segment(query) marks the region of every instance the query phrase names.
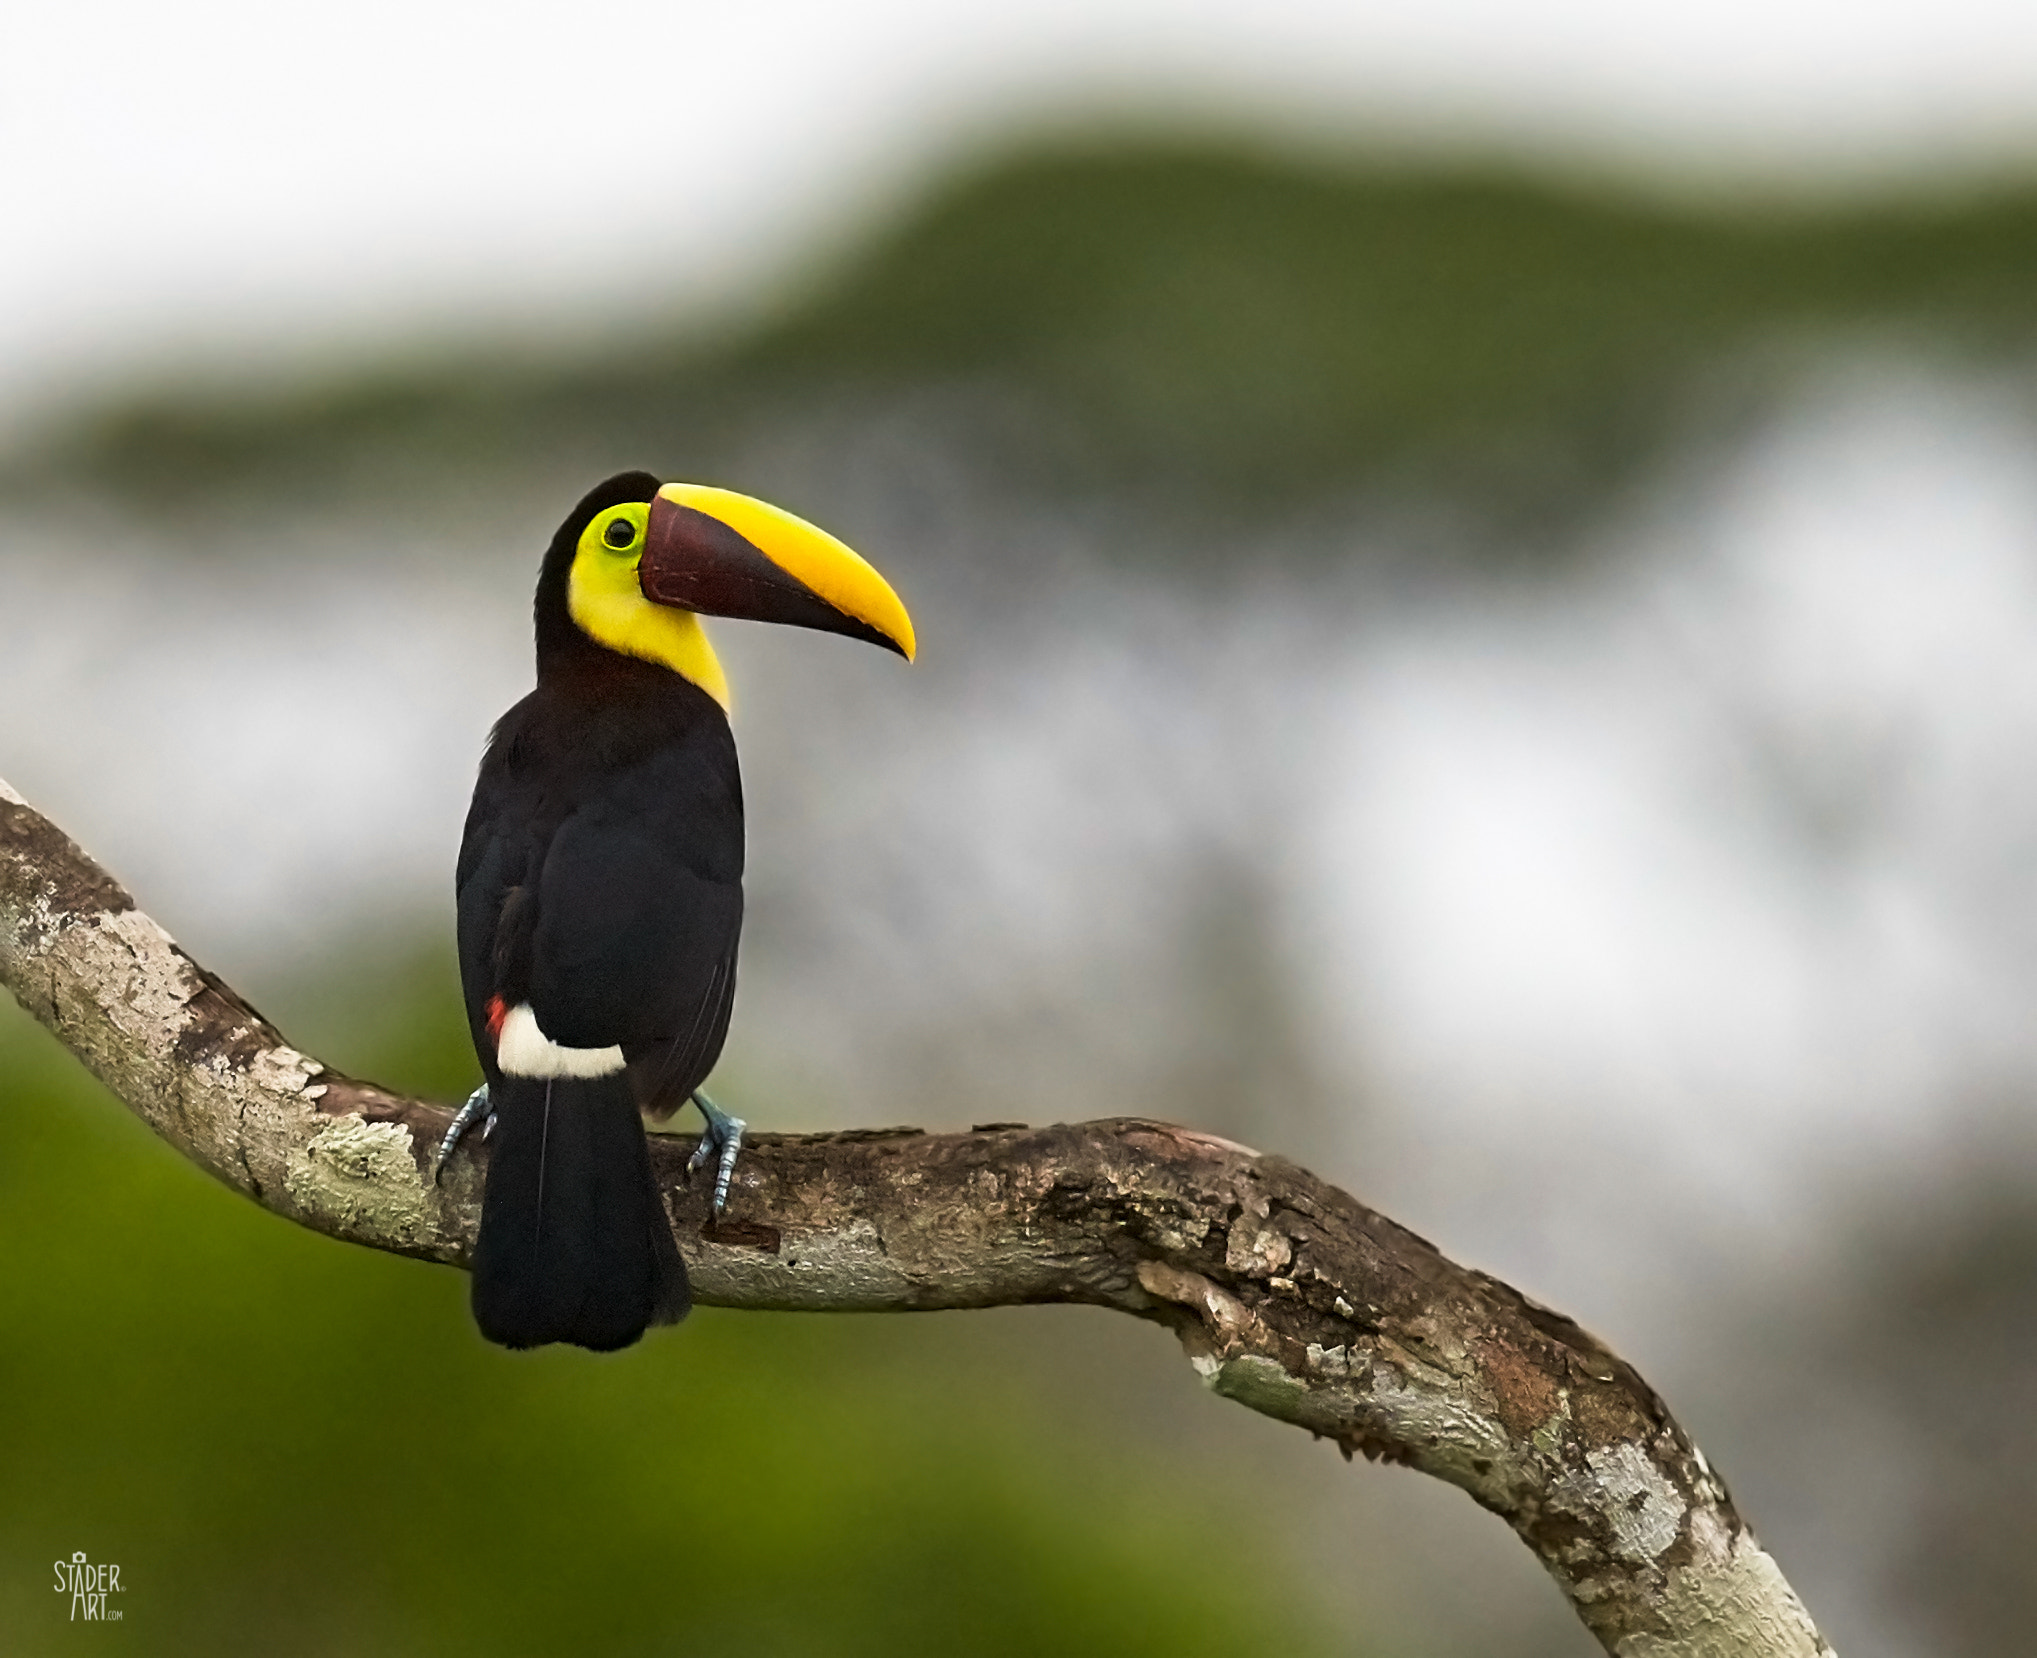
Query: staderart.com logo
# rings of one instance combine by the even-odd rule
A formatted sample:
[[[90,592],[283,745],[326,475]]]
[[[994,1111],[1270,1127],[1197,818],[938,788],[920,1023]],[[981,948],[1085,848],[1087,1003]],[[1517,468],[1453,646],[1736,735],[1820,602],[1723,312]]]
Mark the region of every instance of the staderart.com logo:
[[[107,1595],[122,1593],[118,1565],[90,1564],[84,1552],[77,1552],[67,1561],[59,1560],[54,1563],[56,1593],[70,1595],[70,1620],[119,1621],[124,1613],[117,1607],[108,1609]]]

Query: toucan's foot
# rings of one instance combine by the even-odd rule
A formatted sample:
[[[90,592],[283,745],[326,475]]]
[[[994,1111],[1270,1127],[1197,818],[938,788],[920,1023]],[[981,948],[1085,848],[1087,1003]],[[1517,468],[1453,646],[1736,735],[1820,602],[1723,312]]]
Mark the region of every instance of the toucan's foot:
[[[703,1092],[696,1091],[691,1097],[705,1119],[705,1128],[686,1168],[689,1175],[719,1155],[712,1211],[717,1218],[725,1208],[729,1187],[746,1126],[745,1121],[722,1112]]]
[[[471,1094],[454,1118],[442,1140],[434,1175],[434,1185],[438,1183],[446,1163],[461,1141],[477,1120],[481,1120],[481,1136],[484,1141],[493,1133],[497,1119],[491,1107],[488,1087],[485,1083]]]

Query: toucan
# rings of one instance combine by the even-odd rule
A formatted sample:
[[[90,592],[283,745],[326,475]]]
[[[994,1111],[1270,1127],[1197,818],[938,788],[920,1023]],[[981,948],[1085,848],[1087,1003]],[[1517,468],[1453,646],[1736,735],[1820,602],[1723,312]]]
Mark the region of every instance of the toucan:
[[[484,1079],[441,1142],[440,1170],[474,1122],[489,1145],[481,1221],[472,1261],[472,1309],[482,1336],[513,1349],[560,1343],[611,1351],[688,1312],[690,1288],[651,1164],[643,1117],[666,1118],[692,1100],[707,1124],[688,1171],[716,1162],[713,1213],[723,1212],[744,1126],[699,1092],[722,1051],[734,998],[745,854],[743,802],[725,675],[699,619],[704,615],[781,623],[846,635],[914,657],[914,626],[895,592],[873,568],[834,537],[784,510],[730,491],[629,471],[597,485],[563,521],[544,556],[535,593],[536,687],[495,724],[483,756],[456,869],[458,951],[466,1010]]]

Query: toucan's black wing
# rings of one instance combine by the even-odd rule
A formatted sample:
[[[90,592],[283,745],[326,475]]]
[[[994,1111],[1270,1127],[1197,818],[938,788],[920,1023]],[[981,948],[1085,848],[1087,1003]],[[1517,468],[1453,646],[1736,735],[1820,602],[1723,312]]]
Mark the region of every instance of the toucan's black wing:
[[[510,739],[527,718],[535,696],[514,707],[498,725],[484,758],[468,815],[456,870],[457,941],[464,999],[475,1049],[490,1084],[498,1079],[490,1011],[527,999],[528,949],[513,945],[549,832],[541,789],[508,762]]]
[[[639,1104],[668,1111],[683,1103],[713,1067],[725,1035],[741,916],[741,821],[703,799],[684,755],[666,754],[638,775],[624,777],[569,815],[548,842],[538,880],[529,1000],[539,1024],[554,1041],[573,1047],[621,1046],[643,1081]]]
[[[489,1004],[528,1004],[547,1038],[567,1048],[623,1048],[639,1105],[666,1115],[685,1102],[717,1060],[728,1026],[742,913],[743,819],[733,744],[718,713],[622,755],[600,742],[577,744],[574,756],[533,757],[543,746],[541,718],[513,725],[522,706],[509,716],[483,767],[460,861],[460,954],[477,1045],[490,1056]]]

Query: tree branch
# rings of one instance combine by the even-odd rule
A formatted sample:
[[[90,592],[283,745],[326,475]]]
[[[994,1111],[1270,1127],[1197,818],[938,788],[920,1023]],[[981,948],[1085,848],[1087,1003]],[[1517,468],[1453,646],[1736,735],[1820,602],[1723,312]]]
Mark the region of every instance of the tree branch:
[[[1516,1529],[1605,1648],[1626,1658],[1806,1658],[1831,1651],[1691,1440],[1633,1369],[1575,1324],[1484,1274],[1455,1265],[1425,1241],[1287,1161],[1163,1122],[1125,1119],[1038,1128],[994,1124],[965,1135],[902,1129],[748,1139],[726,1218],[708,1223],[707,1186],[683,1178],[690,1139],[654,1136],[654,1159],[699,1301],[734,1308],[897,1311],[1068,1301],[1112,1307],[1171,1327],[1200,1377],[1217,1393],[1372,1457],[1402,1462],[1461,1487]],[[298,1052],[227,987],[188,958],[105,872],[0,781],[0,981],[117,1095],[185,1156],[271,1210],[332,1237],[459,1266],[467,1261],[479,1215],[480,1154],[460,1153],[437,1187],[430,1166],[449,1113],[342,1075]]]

